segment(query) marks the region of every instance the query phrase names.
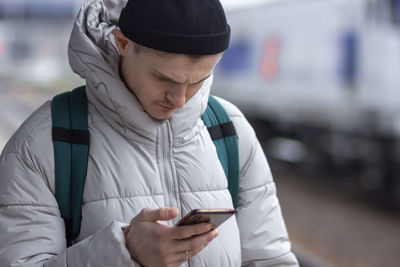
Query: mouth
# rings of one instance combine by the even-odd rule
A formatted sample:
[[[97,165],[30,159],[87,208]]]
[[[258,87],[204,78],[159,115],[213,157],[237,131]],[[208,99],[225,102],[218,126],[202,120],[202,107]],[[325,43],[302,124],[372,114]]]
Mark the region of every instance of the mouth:
[[[159,104],[161,107],[167,110],[173,110],[176,108],[174,107],[167,106],[160,104]]]

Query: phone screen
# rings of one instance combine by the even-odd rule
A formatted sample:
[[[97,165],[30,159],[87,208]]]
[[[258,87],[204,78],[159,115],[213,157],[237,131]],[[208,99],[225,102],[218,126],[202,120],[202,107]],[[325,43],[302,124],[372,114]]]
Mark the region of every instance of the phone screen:
[[[210,223],[217,227],[220,225],[233,215],[236,212],[232,209],[195,209],[197,210],[193,210],[178,222],[177,225],[190,225],[200,223]]]

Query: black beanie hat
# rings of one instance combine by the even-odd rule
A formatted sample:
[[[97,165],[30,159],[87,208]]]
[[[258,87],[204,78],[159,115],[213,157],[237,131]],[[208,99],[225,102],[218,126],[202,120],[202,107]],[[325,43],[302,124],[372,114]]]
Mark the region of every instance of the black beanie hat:
[[[122,32],[131,40],[143,46],[167,52],[183,54],[200,55],[207,55],[216,54],[224,51],[229,47],[230,33],[230,27],[227,23],[223,8],[218,0],[129,0],[126,6],[122,9],[119,21],[119,26]]]

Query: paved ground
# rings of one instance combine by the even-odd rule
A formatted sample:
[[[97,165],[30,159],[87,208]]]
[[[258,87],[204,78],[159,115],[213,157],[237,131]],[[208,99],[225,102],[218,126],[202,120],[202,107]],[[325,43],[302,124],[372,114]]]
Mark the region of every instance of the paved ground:
[[[362,195],[343,190],[339,185],[332,181],[318,177],[306,178],[301,175],[275,168],[275,178],[283,212],[291,239],[303,256],[317,256],[326,262],[316,266],[326,266],[328,262],[335,266],[376,267],[381,266],[390,267],[400,266],[400,212],[384,209],[372,201],[369,201]]]

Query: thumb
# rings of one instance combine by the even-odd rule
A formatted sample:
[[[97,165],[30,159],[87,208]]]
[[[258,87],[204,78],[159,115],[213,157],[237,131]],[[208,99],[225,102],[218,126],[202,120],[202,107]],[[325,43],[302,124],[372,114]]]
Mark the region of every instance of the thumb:
[[[162,207],[164,208],[155,209],[145,208],[141,211],[140,216],[142,221],[156,221],[160,220],[162,221],[166,221],[170,220],[174,218],[178,215],[179,211],[178,209],[170,207]]]

